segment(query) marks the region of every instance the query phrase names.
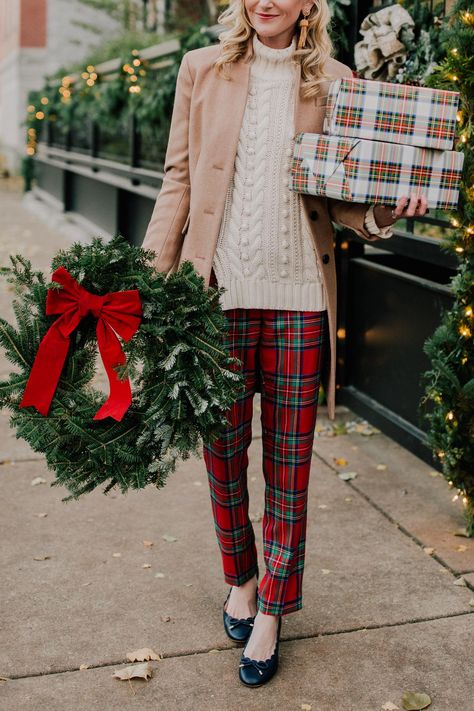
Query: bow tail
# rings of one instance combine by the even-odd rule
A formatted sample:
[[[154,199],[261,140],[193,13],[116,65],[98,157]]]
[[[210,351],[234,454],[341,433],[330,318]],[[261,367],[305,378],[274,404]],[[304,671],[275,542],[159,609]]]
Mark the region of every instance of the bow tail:
[[[19,407],[34,406],[40,414],[46,416],[49,411],[50,405],[56,389],[70,345],[70,339],[61,332],[60,328],[62,320],[62,316],[48,330],[40,343]]]
[[[99,351],[109,380],[110,389],[110,393],[108,398],[98,410],[93,419],[98,420],[103,419],[109,416],[120,422],[131,403],[132,399],[131,388],[129,379],[119,380],[117,374],[113,368],[117,365],[121,365],[125,363],[125,355],[118,339],[110,325],[103,318],[99,318],[97,325],[97,339]]]

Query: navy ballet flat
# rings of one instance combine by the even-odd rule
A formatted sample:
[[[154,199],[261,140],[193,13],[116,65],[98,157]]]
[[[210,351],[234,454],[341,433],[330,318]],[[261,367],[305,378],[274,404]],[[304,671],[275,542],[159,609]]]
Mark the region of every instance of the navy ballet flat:
[[[223,616],[224,628],[228,637],[234,641],[240,643],[245,643],[248,639],[251,633],[254,624],[255,616],[251,616],[246,618],[236,618],[229,615],[225,610],[225,606],[229,598],[232,588],[230,588],[226,599],[223,606]],[[258,587],[256,593],[256,598],[258,598]]]
[[[254,687],[261,686],[270,680],[274,675],[278,669],[279,655],[279,646],[281,626],[281,615],[279,618],[276,643],[274,652],[269,659],[263,661],[251,659],[242,653],[241,659],[239,665],[239,678],[241,682],[247,686]]]

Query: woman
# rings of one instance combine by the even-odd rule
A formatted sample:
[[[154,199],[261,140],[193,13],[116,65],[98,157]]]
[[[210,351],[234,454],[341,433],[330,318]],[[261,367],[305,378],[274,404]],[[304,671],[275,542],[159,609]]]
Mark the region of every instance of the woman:
[[[216,45],[186,52],[179,70],[162,186],[142,246],[156,251],[156,267],[163,272],[175,271],[184,260],[191,260],[207,285],[218,284],[226,289],[220,300],[229,323],[228,344],[231,353],[242,361],[246,389],[230,410],[228,428],[212,445],[204,447],[216,533],[222,559],[225,581],[231,586],[223,610],[225,632],[234,640],[245,644],[239,664],[239,679],[248,686],[260,686],[273,676],[278,666],[278,644],[282,615],[301,609],[308,484],[320,381],[324,381],[330,419],[335,417],[336,295],[332,221],[349,228],[368,241],[391,237],[391,227],[398,218],[426,213],[426,198],[413,195],[401,198],[394,209],[381,205],[370,206],[296,193],[287,188],[294,135],[302,131],[321,133],[328,85],[332,79],[352,75],[350,68],[331,57],[332,49],[327,30],[330,17],[326,0],[233,0],[218,20],[229,27]],[[258,567],[253,528],[248,516],[247,451],[251,438],[253,393],[261,390],[263,469],[266,485],[263,524],[265,574],[258,584]],[[321,369],[329,340],[330,372]]]

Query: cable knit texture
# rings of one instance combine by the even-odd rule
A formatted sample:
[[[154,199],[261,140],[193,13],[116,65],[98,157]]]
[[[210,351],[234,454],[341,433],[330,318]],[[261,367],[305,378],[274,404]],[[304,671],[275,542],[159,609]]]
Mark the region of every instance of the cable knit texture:
[[[267,47],[253,34],[254,60],[250,67],[249,90],[237,148],[233,176],[228,187],[213,265],[218,284],[227,288],[220,298],[222,309],[238,308],[268,308],[298,310],[325,310],[327,306],[325,291],[311,232],[302,202],[302,195],[289,189],[289,175],[294,143],[294,108],[295,91],[293,55],[296,47],[296,37],[287,48],[279,49]]]

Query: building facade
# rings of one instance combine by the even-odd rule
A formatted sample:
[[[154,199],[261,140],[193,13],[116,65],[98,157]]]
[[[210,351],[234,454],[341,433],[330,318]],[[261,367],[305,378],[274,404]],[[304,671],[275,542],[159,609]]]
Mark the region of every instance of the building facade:
[[[25,144],[23,123],[26,111],[28,92],[42,88],[45,77],[59,68],[81,60],[105,38],[116,33],[119,27],[118,21],[78,0],[0,0],[0,154],[3,164],[13,173],[18,171]]]

